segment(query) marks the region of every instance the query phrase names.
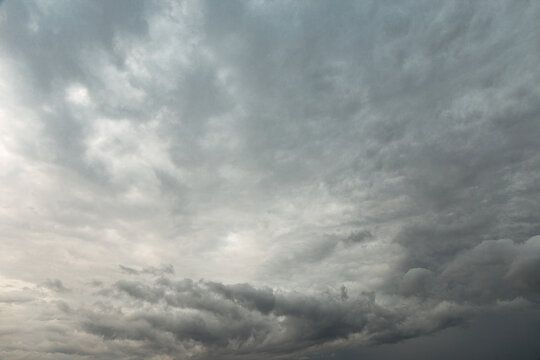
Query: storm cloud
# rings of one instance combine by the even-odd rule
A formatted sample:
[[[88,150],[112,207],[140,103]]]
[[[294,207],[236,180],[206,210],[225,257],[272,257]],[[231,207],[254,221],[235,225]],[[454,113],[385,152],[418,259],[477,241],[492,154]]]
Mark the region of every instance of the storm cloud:
[[[414,349],[440,347],[463,334],[487,332],[523,324],[534,332],[540,309],[540,67],[540,4],[526,1],[122,1],[5,1],[0,1],[0,307],[0,359],[211,359],[381,358],[420,353]],[[506,356],[539,357],[533,342],[509,339]],[[471,341],[462,348],[479,349]]]

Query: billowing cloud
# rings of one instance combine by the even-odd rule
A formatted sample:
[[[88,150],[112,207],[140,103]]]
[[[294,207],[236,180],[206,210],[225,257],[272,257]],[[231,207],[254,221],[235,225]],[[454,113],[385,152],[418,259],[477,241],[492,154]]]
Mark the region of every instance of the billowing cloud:
[[[328,2],[250,1],[100,1],[64,2],[3,0],[0,4],[0,254],[0,358],[60,359],[277,358],[349,356],[344,347],[365,355],[382,343],[424,344],[423,336],[497,314],[537,314],[539,299],[540,128],[539,5],[533,2],[353,1]]]

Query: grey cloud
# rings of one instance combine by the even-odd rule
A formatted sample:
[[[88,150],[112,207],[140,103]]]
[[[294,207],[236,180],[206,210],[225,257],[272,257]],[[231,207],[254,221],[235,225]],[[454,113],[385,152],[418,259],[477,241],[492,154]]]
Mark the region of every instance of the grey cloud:
[[[58,302],[57,306],[60,311],[64,313],[71,313],[72,310],[70,306],[66,302],[62,301]]]
[[[400,284],[400,293],[406,296],[411,295],[423,296],[427,295],[428,288],[433,276],[433,272],[427,269],[421,268],[412,268],[407,271],[404,275],[402,280]]]
[[[132,275],[147,274],[156,275],[156,276],[168,274],[174,274],[175,270],[174,271],[174,266],[171,264],[167,264],[159,267],[147,267],[140,270],[139,270],[129,267],[123,265],[119,265],[119,268],[124,272]]]
[[[540,251],[538,245],[539,239],[537,235],[518,245],[510,240],[485,241],[469,251],[462,254],[449,264],[442,274],[443,279],[448,279],[449,291],[457,293],[462,297],[476,300],[514,298],[518,296],[527,296],[537,302],[539,293],[537,270]]]
[[[139,274],[139,271],[132,268],[121,265],[119,265],[119,267],[122,271],[127,273],[130,274],[134,275]]]
[[[0,303],[23,303],[32,301],[35,299],[33,296],[26,294],[18,292],[15,293],[11,292],[12,293],[7,293],[0,295]]]
[[[538,311],[526,315],[516,312],[503,310],[496,314],[485,314],[472,324],[465,327],[457,327],[440,332],[427,337],[419,337],[408,341],[369,348],[339,351],[330,356],[312,357],[316,359],[330,359],[334,358],[346,360],[363,359],[389,359],[393,358],[422,360],[436,358],[448,360],[454,359],[457,353],[463,359],[469,360],[484,358],[502,360],[516,355],[525,358],[536,358],[540,347],[535,340],[538,334],[537,326],[538,318]]]
[[[120,67],[125,56],[115,42],[119,37],[128,38],[144,37],[147,30],[146,18],[149,14],[144,3],[138,1],[109,3],[105,2],[72,4],[66,3],[55,6],[44,3],[8,1],[1,5],[6,20],[1,23],[1,46],[3,50],[10,53],[24,70],[19,72],[15,86],[26,94],[23,101],[32,107],[36,104],[42,104],[50,110],[44,111],[38,107],[49,146],[48,153],[52,152],[55,160],[61,164],[73,168],[87,176],[93,176],[98,180],[103,177],[100,170],[86,166],[82,161],[84,150],[84,137],[87,132],[87,126],[82,115],[64,103],[64,89],[74,83],[82,83],[90,89],[98,89],[103,86],[97,78],[87,75],[92,63],[99,62],[103,55]],[[45,155],[38,153],[34,155],[39,157]]]
[[[353,244],[362,243],[370,240],[373,238],[373,234],[369,231],[368,230],[365,230],[361,231],[355,232],[351,234],[345,239],[343,241],[348,244]]]
[[[283,355],[360,334],[371,342],[387,342],[412,336],[409,332],[423,332],[422,324],[411,324],[418,329],[407,328],[399,329],[395,324],[403,320],[407,315],[383,309],[374,303],[373,297],[364,296],[344,302],[343,292],[314,297],[295,293],[286,293],[269,289],[258,289],[246,284],[228,285],[212,282],[184,280],[179,282],[162,279],[152,285],[139,282],[120,282],[115,286],[132,298],[145,303],[160,304],[152,309],[142,310],[138,304],[126,315],[111,308],[102,312],[94,310],[82,312],[80,318],[84,330],[92,334],[98,335],[107,341],[112,340],[128,339],[143,342],[145,348],[159,349],[164,353],[173,353],[179,344],[201,344],[204,350],[199,356],[227,356],[235,354]],[[443,313],[441,319],[435,320],[436,325],[430,325],[429,332],[448,325],[447,314]],[[167,334],[172,335],[179,343],[166,343]]]
[[[15,324],[0,341],[5,357],[127,359],[191,357],[226,358],[321,356],[345,346],[361,347],[417,338],[416,346],[425,346],[423,335],[466,323],[479,314],[512,306],[531,314],[539,299],[538,248],[540,201],[540,86],[539,6],[536,2],[352,1],[329,2],[245,1],[128,1],[60,2],[6,0],[0,4],[0,137],[0,254],[0,324]],[[46,324],[76,331],[70,340]]]
[[[98,280],[92,280],[90,284],[91,286],[96,287],[101,287],[103,284],[104,283]]]
[[[347,289],[343,284],[340,289],[341,291],[341,300],[344,301],[348,299],[348,293]]]
[[[49,279],[44,282],[44,286],[54,291],[59,292],[67,292],[71,290],[67,288],[66,288],[63,284],[61,280],[57,279]]]
[[[423,268],[412,268],[405,273],[399,285],[399,292],[405,296],[415,296],[432,298],[449,299],[460,302],[465,301],[472,303],[493,303],[499,301],[507,301],[521,297],[525,297],[534,302],[538,301],[539,290],[537,272],[539,254],[538,243],[538,236],[529,239],[523,243],[517,243],[509,239],[495,240],[486,240],[473,248],[464,251],[450,261],[441,265],[438,271],[433,271]]]
[[[344,286],[333,294],[310,296],[292,292],[288,293],[271,289],[258,289],[248,284],[227,285],[213,282],[185,280],[177,281],[161,278],[151,284],[137,281],[116,283],[116,287],[131,298],[158,306],[151,309],[132,312],[129,316],[112,310],[83,312],[81,319],[85,331],[101,336],[106,340],[129,339],[144,342],[145,347],[156,348],[162,347],[164,353],[172,352],[177,344],[164,345],[165,334],[170,334],[179,341],[204,345],[205,350],[198,355],[203,357],[220,355],[263,354],[272,353],[276,355],[308,350],[314,346],[331,345],[333,341],[341,339],[353,339],[369,344],[382,344],[398,342],[410,338],[432,333],[445,328],[467,323],[475,314],[487,311],[467,305],[472,296],[459,294],[452,288],[448,294],[428,292],[428,287],[438,288],[432,285],[439,281],[446,281],[448,286],[460,281],[460,275],[449,275],[454,265],[450,264],[447,273],[438,276],[425,269],[411,269],[406,273],[401,286],[401,291],[406,297],[419,296],[425,299],[423,303],[409,303],[409,307],[385,308],[377,304],[373,294],[351,297]],[[473,268],[465,265],[458,267],[467,273],[461,276],[472,278],[468,285],[473,292],[476,284],[484,281],[486,290],[494,287],[491,282],[485,282],[486,277],[501,279],[490,267]],[[498,257],[493,258],[485,247],[497,247],[499,242],[494,242],[462,255],[463,261],[477,263],[491,262],[496,266],[506,266]],[[491,296],[491,303],[497,307],[497,302],[507,300],[505,296]],[[536,237],[527,242],[528,246],[536,246]],[[417,314],[417,306],[422,307],[422,314]],[[438,296],[442,297],[436,303],[432,300]],[[513,299],[525,294],[514,294]],[[479,301],[482,295],[474,294]],[[134,304],[135,310],[141,306]],[[516,263],[522,262],[518,257]]]
[[[255,309],[263,314],[267,314],[273,310],[274,310],[276,301],[274,293],[272,289],[267,289],[259,290],[254,288],[248,284],[241,284],[225,286],[225,285],[218,283],[208,283],[210,289],[228,299],[240,304],[249,309]]]
[[[2,27],[11,31],[2,31],[2,45],[18,57],[30,72],[29,77],[34,84],[50,90],[58,80],[63,81],[76,79],[81,80],[84,76],[84,56],[94,51],[108,51],[114,59],[115,52],[120,49],[114,45],[115,36],[131,34],[135,37],[144,36],[147,31],[146,10],[144,3],[139,1],[110,3],[105,1],[75,4],[65,3],[54,6],[44,3],[6,1],[2,5],[3,12],[9,14],[2,23]]]
[[[157,295],[152,289],[133,281],[120,281],[115,284],[117,289],[126,293],[136,298],[139,298],[146,301],[152,302],[156,302],[163,294],[158,292]]]

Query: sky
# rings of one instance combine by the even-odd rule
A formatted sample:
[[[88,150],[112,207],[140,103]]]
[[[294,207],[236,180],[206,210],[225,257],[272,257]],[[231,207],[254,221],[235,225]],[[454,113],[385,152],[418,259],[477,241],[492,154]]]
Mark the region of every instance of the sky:
[[[540,351],[540,241],[540,2],[523,0],[471,1],[408,0],[398,1],[273,1],[5,0],[0,2],[0,359],[74,360],[279,359],[539,359]]]

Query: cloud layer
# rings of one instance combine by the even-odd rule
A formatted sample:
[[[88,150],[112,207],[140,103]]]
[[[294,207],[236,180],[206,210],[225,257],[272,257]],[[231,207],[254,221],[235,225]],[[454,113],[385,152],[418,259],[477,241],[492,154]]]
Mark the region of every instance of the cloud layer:
[[[66,359],[287,358],[326,356],[343,348],[361,348],[419,337],[492,313],[517,311],[536,315],[540,293],[540,141],[540,34],[537,24],[540,8],[535,2],[351,1],[330,2],[204,1],[119,1],[63,2],[6,0],[0,3],[0,254],[0,358]]]

